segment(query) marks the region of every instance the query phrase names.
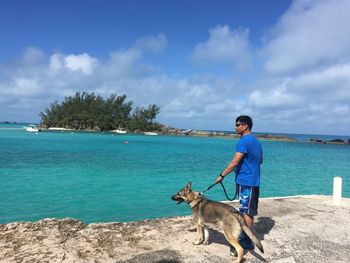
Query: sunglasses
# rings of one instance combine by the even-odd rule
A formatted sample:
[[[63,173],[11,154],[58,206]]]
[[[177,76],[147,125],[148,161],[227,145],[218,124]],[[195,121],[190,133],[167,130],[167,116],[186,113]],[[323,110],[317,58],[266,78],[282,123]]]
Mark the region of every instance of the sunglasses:
[[[237,123],[235,124],[236,128],[237,128],[242,125],[244,125],[244,123]]]

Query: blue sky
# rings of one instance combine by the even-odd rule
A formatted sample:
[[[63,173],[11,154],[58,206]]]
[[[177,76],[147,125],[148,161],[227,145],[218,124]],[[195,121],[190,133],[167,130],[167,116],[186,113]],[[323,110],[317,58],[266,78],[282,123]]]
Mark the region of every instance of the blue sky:
[[[232,130],[235,116],[248,113],[254,120],[254,130],[264,132],[278,132],[350,135],[350,37],[350,2],[346,0],[250,1],[67,1],[4,1],[0,5],[0,121],[39,122],[38,114],[53,102],[80,91],[94,92],[106,97],[113,93],[120,95],[124,94],[137,105],[157,104],[162,107],[157,121],[180,128]]]

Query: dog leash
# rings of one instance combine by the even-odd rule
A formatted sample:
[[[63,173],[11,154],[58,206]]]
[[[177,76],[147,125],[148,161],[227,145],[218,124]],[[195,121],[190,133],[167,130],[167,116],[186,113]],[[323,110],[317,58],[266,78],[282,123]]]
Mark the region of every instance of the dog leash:
[[[211,185],[205,190],[202,192],[200,192],[200,196],[201,195],[208,191],[212,188],[219,183],[220,183],[223,189],[225,195],[227,199],[227,200],[231,201],[235,200],[237,196],[237,191],[238,193],[237,189],[238,187],[236,184],[236,191],[234,197],[231,199],[229,198],[223,183],[222,181],[218,182],[217,182]]]
[[[226,190],[222,181],[220,183],[222,187],[224,192],[227,199],[227,200],[232,201],[236,199],[238,191],[238,186],[236,183],[236,191],[234,196],[231,200],[228,196]]]
[[[201,192],[200,191],[200,195],[201,195],[206,192],[210,190],[212,188],[217,184],[220,182],[217,182],[211,185],[205,190]]]

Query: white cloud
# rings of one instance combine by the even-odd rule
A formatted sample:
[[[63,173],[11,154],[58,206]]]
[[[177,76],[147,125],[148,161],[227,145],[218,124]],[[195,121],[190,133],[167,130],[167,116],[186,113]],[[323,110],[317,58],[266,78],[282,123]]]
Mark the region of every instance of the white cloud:
[[[86,53],[82,53],[84,54],[76,55],[69,55],[64,58],[64,66],[69,69],[73,71],[80,71],[86,75],[88,75],[92,74],[93,70],[97,65],[98,60],[97,59],[92,57]]]
[[[329,65],[329,67],[323,70],[315,71],[310,72],[305,74],[301,74],[295,77],[291,83],[291,89],[296,93],[312,102],[316,102],[320,104],[339,103],[345,106],[350,104],[350,63],[346,64],[338,65]],[[329,108],[334,108],[331,104]]]
[[[32,96],[36,94],[41,91],[40,85],[37,78],[27,78],[19,77],[13,79],[13,87],[10,91],[10,95],[11,94],[18,96],[23,96],[30,95]]]
[[[268,43],[263,52],[266,57],[265,67],[268,72],[274,74],[279,74],[292,73],[303,70],[307,70],[324,67],[331,63],[343,63],[350,60],[350,27],[346,26],[350,24],[350,17],[349,13],[350,7],[350,1],[346,0],[325,0],[321,1],[313,0],[299,0],[294,2],[288,11],[282,16],[277,25],[273,28],[271,36],[267,40]]]
[[[63,66],[63,63],[64,59],[62,54],[54,54],[50,57],[49,66],[50,72],[54,74],[58,72]]]
[[[125,75],[132,71],[132,69],[137,62],[141,59],[143,54],[142,54],[141,50],[133,48],[129,48],[131,49],[121,49],[117,51],[112,52],[110,58],[110,60],[106,66],[106,72],[111,72],[112,74]]]
[[[251,54],[249,44],[249,29],[245,29],[241,28],[240,29],[230,30],[229,26],[225,25],[226,26],[218,26],[209,30],[209,38],[206,42],[196,45],[194,52],[193,57],[195,61],[200,62],[206,61],[219,63],[222,62],[228,63],[236,66],[240,68],[244,68],[250,64]]]
[[[52,74],[57,74],[60,70],[65,69],[69,71],[76,72],[80,72],[84,74],[84,75],[88,75],[92,74],[94,70],[98,65],[98,59],[90,56],[90,55],[86,53],[78,54],[79,55],[71,54],[67,55],[56,53],[50,57],[49,67],[51,75]]]
[[[148,50],[154,52],[158,52],[162,51],[166,48],[167,44],[167,37],[163,34],[159,34],[155,36],[148,36],[140,38],[135,42],[135,47],[139,49]]]
[[[254,106],[258,108],[263,108],[273,110],[278,110],[291,107],[296,107],[300,101],[300,97],[293,93],[289,91],[289,85],[290,79],[287,78],[281,83],[276,87],[272,86],[269,90],[255,90],[250,94],[249,98],[249,102]]]

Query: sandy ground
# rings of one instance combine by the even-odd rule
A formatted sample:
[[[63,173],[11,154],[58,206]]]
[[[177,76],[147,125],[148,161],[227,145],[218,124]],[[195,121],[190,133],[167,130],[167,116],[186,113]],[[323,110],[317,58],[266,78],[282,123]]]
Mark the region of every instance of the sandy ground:
[[[161,263],[197,263],[201,262],[220,263],[232,262],[236,259],[230,256],[228,244],[221,232],[217,230],[211,230],[210,244],[197,246],[192,244],[196,236],[195,228],[191,217],[177,217],[126,223],[102,223],[86,225],[75,219],[45,219],[34,223],[24,222],[18,222],[0,225],[0,262],[68,262]],[[245,262],[273,262],[277,263],[310,262],[350,262],[350,199],[343,199],[340,207],[333,206],[331,197],[325,196],[303,196],[298,197],[275,199],[261,199],[259,212],[254,227],[264,247],[265,253],[253,251],[246,252],[244,258]]]

